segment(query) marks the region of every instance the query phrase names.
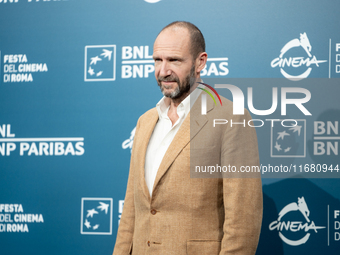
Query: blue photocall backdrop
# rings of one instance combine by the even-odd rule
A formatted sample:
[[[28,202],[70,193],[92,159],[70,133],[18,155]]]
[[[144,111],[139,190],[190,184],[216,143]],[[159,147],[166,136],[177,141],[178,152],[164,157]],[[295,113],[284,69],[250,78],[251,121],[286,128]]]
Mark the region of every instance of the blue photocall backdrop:
[[[295,106],[287,105],[287,117],[281,114],[281,84],[256,85],[245,86],[254,88],[254,108],[263,110],[271,107],[272,87],[278,87],[278,107],[272,116],[262,116],[252,113],[253,119],[298,119],[299,129],[292,129],[279,125],[271,127],[267,121],[263,127],[257,127],[261,162],[268,169],[287,165],[297,169],[297,173],[277,178],[263,178],[264,204],[263,224],[257,254],[338,254],[340,247],[340,227],[339,132],[340,104],[338,99],[340,71],[340,2],[328,0],[245,1],[161,0],[0,0],[0,248],[0,254],[10,255],[25,254],[112,254],[117,230],[123,206],[135,126],[139,116],[156,104],[162,96],[155,80],[152,56],[154,38],[164,26],[175,20],[187,20],[198,26],[205,36],[208,56],[207,66],[202,72],[202,79],[208,83],[216,78],[274,78],[287,81],[290,88],[303,87],[311,93],[311,99],[304,105],[313,116],[306,116]],[[310,78],[321,79],[319,83],[310,87],[300,84]],[[317,172],[327,171],[327,178],[318,178]],[[310,172],[294,179],[300,170]],[[303,97],[307,94],[300,93],[286,98]],[[291,109],[300,112],[297,116],[291,113]],[[247,102],[247,91],[242,87]]]

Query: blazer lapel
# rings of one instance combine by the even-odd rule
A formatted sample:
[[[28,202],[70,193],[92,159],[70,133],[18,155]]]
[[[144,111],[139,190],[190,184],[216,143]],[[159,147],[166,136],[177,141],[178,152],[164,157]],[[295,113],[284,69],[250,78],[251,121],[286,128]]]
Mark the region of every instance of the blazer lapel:
[[[149,202],[150,202],[150,195],[145,179],[145,161],[146,153],[149,142],[150,139],[156,124],[158,120],[158,114],[156,108],[154,108],[149,117],[149,118],[144,121],[146,122],[142,124],[139,132],[140,134],[139,136],[141,140],[140,147],[141,148],[139,148],[141,152],[139,155],[140,159],[136,162],[140,162],[139,169],[143,169],[140,172],[140,178],[139,178],[143,192]]]
[[[206,115],[202,115],[201,112],[201,96],[199,96],[193,106],[190,111],[190,131],[190,140],[192,140],[203,127],[207,123],[208,119]],[[208,99],[207,102],[207,113],[214,109],[214,105],[213,101]]]
[[[157,173],[153,188],[152,194],[154,194],[155,189],[158,184],[160,180],[168,170],[173,162],[181,152],[183,149],[197,133],[201,130],[208,120],[206,116],[201,114],[201,97],[199,97],[191,109],[188,115],[185,119],[166,152],[160,165]],[[207,100],[207,112],[211,111],[215,107],[211,100]]]

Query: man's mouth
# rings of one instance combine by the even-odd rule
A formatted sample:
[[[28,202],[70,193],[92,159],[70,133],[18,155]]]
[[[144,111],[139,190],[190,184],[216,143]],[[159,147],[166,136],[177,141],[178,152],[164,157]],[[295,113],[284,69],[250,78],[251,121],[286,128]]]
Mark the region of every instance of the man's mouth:
[[[162,81],[161,83],[165,88],[170,89],[173,84],[176,83],[177,85],[177,82],[175,81]]]

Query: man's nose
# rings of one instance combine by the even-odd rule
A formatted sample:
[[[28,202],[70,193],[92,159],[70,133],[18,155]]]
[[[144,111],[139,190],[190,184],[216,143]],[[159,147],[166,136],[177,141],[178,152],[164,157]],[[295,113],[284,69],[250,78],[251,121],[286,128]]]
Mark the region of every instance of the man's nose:
[[[165,76],[171,75],[171,70],[169,64],[168,65],[167,61],[163,61],[160,67],[160,71],[159,75],[163,77],[167,77]]]

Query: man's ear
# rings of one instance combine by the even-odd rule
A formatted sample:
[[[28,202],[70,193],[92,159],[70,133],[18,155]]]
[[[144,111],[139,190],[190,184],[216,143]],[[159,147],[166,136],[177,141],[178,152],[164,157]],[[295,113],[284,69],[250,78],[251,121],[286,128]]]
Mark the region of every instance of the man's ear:
[[[205,52],[201,52],[203,53],[200,53],[196,59],[196,73],[200,73],[204,68],[206,64],[207,60],[207,53]]]

